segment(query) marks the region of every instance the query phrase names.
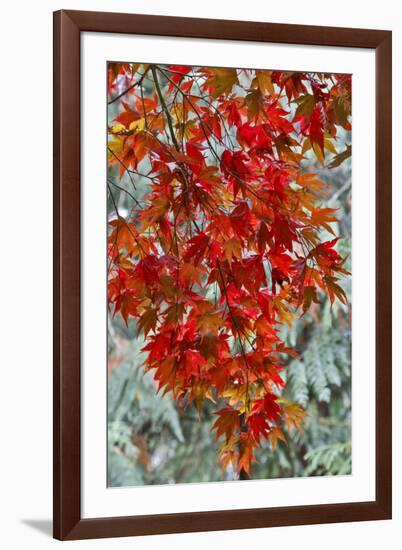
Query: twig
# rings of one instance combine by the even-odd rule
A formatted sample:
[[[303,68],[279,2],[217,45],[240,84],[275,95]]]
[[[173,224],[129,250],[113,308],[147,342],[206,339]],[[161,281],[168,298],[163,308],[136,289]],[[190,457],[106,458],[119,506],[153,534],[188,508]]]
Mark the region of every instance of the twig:
[[[145,71],[144,73],[139,80],[135,82],[131,85],[125,90],[110,100],[108,101],[108,105],[112,104],[126,94],[131,90],[142,83],[149,69],[149,66]]]

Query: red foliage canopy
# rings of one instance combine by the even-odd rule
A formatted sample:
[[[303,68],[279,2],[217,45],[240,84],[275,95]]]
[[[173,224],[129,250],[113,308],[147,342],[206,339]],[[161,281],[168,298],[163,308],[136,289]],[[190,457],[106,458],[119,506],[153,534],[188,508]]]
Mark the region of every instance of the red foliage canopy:
[[[130,179],[133,210],[124,217],[119,214],[110,183],[109,190],[116,213],[111,217],[108,250],[110,261],[108,290],[110,307],[127,321],[132,316],[146,339],[146,370],[152,370],[159,391],[170,392],[183,406],[195,400],[200,412],[204,399],[224,402],[213,427],[221,441],[220,460],[248,473],[260,440],[270,438],[273,447],[283,436],[282,425],[300,427],[304,411],[296,404],[285,401],[281,395],[285,385],[280,374],[287,356],[296,353],[283,343],[278,329],[284,323],[290,324],[324,294],[344,302],[347,298],[337,279],[345,272],[344,261],[335,249],[338,238],[322,241],[323,230],[333,233],[331,223],[336,221],[336,211],[319,204],[326,185],[313,173],[304,173],[302,162],[310,148],[322,165],[330,155],[331,167],[341,163],[351,153],[335,151],[338,127],[350,130],[351,82],[350,76],[222,68],[119,64],[109,64],[109,104],[119,101],[119,112],[109,129],[109,167]],[[140,200],[137,187],[141,183],[146,190]]]

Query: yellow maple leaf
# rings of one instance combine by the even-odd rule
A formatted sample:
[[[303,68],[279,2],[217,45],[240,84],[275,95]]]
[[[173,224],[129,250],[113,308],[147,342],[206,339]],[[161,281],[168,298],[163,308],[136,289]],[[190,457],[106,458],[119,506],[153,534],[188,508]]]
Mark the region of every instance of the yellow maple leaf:
[[[224,247],[225,255],[228,261],[232,262],[233,257],[240,258],[241,258],[242,249],[240,240],[239,240],[235,238],[231,238],[224,243]]]
[[[262,94],[264,95],[267,93],[272,96],[275,96],[275,92],[271,77],[271,72],[269,71],[265,71],[257,70],[256,75],[258,86]]]

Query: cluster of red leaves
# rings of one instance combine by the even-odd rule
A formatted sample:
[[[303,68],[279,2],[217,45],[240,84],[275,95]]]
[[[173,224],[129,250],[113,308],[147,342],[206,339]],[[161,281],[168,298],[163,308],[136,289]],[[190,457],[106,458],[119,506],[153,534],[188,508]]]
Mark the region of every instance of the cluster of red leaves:
[[[133,316],[146,339],[146,370],[152,370],[159,390],[170,393],[183,405],[194,401],[201,412],[203,399],[224,402],[213,428],[222,442],[220,458],[224,468],[231,462],[234,467],[247,473],[262,439],[269,439],[274,448],[278,439],[284,439],[283,425],[301,428],[303,409],[281,397],[284,385],[281,375],[284,359],[295,352],[285,346],[279,334],[280,326],[305,313],[323,295],[345,302],[346,296],[337,279],[345,272],[344,261],[335,249],[337,238],[321,242],[323,229],[333,234],[331,223],[336,221],[335,210],[320,206],[320,198],[326,186],[314,173],[303,173],[301,162],[310,148],[322,165],[330,155],[332,167],[342,162],[350,153],[335,150],[338,126],[350,131],[351,85],[350,76],[220,68],[196,68],[176,66],[109,64],[109,104],[119,100],[119,112],[109,129],[109,167],[117,166],[121,177],[126,173],[135,189],[137,183],[145,180],[147,191],[141,202],[131,193],[133,209],[129,216],[120,217],[116,204],[109,235],[109,304],[114,314],[119,312],[126,321]]]

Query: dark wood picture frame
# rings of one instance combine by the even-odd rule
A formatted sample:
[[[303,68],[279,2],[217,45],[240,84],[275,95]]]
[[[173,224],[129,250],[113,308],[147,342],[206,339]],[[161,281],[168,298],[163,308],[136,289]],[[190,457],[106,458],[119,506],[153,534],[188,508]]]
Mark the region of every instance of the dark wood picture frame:
[[[63,10],[54,13],[54,531],[54,537],[61,540],[220,530],[355,521],[390,519],[392,514],[391,379],[391,305],[391,175],[391,95],[392,33],[388,31],[278,24],[251,22]],[[80,35],[83,31],[279,43],[375,49],[376,67],[376,378],[376,501],[332,504],[168,514],[81,519],[81,482],[80,331],[80,264],[80,108]]]

